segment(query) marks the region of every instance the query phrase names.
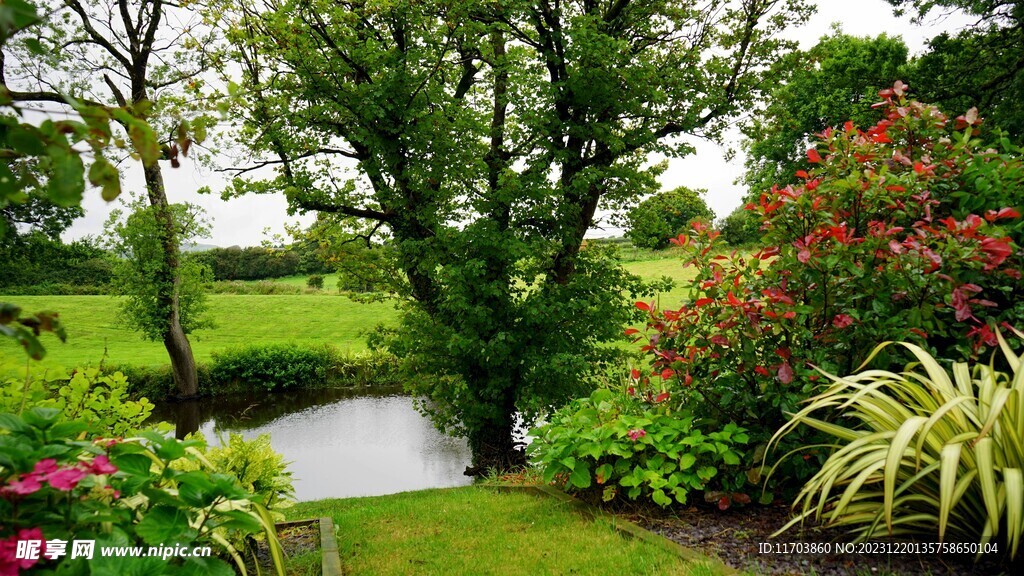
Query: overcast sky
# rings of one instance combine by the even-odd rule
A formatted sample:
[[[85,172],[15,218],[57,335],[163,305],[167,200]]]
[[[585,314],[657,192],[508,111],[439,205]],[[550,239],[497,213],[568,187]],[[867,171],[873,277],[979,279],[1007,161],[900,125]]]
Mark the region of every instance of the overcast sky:
[[[223,188],[224,182],[220,175],[185,159],[179,169],[164,168],[164,174],[170,202],[188,201],[200,205],[208,212],[213,224],[211,237],[199,241],[224,247],[257,245],[271,234],[284,234],[284,224],[299,221],[299,217],[287,217],[284,196],[250,196],[223,202],[217,195],[200,195],[195,192],[202,186],[209,186],[216,191]],[[812,47],[820,37],[827,34],[832,23],[839,22],[845,33],[857,36],[874,36],[884,32],[894,36],[901,36],[913,54],[922,53],[927,40],[942,31],[958,29],[971,20],[956,15],[919,26],[911,24],[910,17],[894,18],[890,5],[883,0],[818,0],[818,12],[804,26],[790,30],[788,35],[799,41],[803,50]],[[708,204],[719,217],[724,217],[740,204],[744,191],[733,183],[742,172],[743,158],[738,156],[727,163],[724,148],[696,140],[697,153],[687,158],[672,160],[661,180],[664,190],[680,186],[709,189]],[[103,223],[118,203],[106,204],[97,191],[87,191],[83,205],[87,215],[74,223],[64,236],[68,240],[101,233]],[[126,174],[124,191],[142,191],[141,169],[137,167]],[[614,235],[622,232],[612,228],[591,231],[594,236]],[[300,219],[307,223],[312,221],[312,215]]]

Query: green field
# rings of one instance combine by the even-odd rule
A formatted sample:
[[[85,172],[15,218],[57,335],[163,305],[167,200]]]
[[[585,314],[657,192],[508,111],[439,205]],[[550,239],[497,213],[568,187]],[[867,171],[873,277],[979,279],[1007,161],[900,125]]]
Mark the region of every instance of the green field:
[[[249,295],[209,295],[210,311],[216,328],[196,331],[190,338],[197,360],[209,359],[211,352],[230,347],[259,343],[289,343],[331,344],[344,351],[358,351],[366,348],[364,333],[381,322],[395,322],[398,313],[390,303],[359,304],[339,295],[271,296]],[[40,367],[97,365],[106,351],[108,363],[146,365],[167,363],[166,353],[161,343],[144,341],[138,334],[116,324],[117,298],[108,296],[15,296],[7,297],[28,312],[47,310],[59,311],[68,334],[67,342],[62,344],[50,334],[42,335],[49,354]],[[25,356],[11,340],[3,339],[0,343],[0,370],[6,373],[13,367],[23,367]]]
[[[361,304],[336,294],[334,275],[325,279],[325,290],[317,294],[285,295],[245,295],[215,294],[209,296],[210,312],[216,328],[196,331],[190,338],[197,360],[207,360],[212,352],[231,347],[260,343],[289,343],[330,344],[344,351],[365,350],[365,333],[379,323],[394,324],[399,314],[391,303]],[[98,364],[105,354],[107,364],[155,365],[167,363],[166,354],[161,343],[144,341],[139,335],[116,324],[118,298],[109,296],[5,296],[4,300],[16,303],[27,312],[50,310],[58,311],[67,330],[68,340],[63,345],[49,333],[42,336],[48,351],[47,359],[38,364],[39,368],[71,367]],[[626,269],[644,278],[671,277],[678,287],[655,298],[661,306],[676,306],[687,292],[677,285],[693,275],[677,257],[624,263]],[[0,342],[0,376],[25,367],[25,356],[12,341],[5,339]],[[307,276],[294,276],[276,281],[305,287]]]

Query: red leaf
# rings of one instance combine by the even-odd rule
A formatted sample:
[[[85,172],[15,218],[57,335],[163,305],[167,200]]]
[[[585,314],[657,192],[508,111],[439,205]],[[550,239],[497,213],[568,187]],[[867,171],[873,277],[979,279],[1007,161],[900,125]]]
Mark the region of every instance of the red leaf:
[[[809,162],[814,163],[819,163],[823,160],[820,155],[816,149],[812,148],[806,151]]]
[[[699,308],[706,305],[711,304],[715,302],[715,298],[700,298],[694,302],[694,307]]]
[[[854,124],[853,124],[852,120],[849,120],[844,123],[844,130],[848,133],[853,133],[855,130]]]
[[[635,306],[639,309],[643,311],[649,311],[651,310],[651,306],[647,303],[645,302],[639,301],[635,303]]]
[[[735,306],[741,306],[742,302],[734,295],[732,291],[729,291],[727,295],[727,300],[730,305]]]
[[[635,328],[627,328],[624,333],[626,336],[630,336],[639,333],[639,330]]]
[[[688,386],[692,384],[693,380],[693,377],[688,373],[687,373],[684,378],[684,385]]]
[[[675,375],[675,371],[671,369],[667,368],[662,371],[660,375],[663,380],[667,380],[671,378]]]
[[[795,174],[796,176],[804,179],[808,179],[809,175],[806,171],[802,170],[798,170]]]
[[[806,248],[802,248],[798,253],[797,257],[800,262],[804,264],[807,264],[811,258],[811,252]]]
[[[637,369],[633,368],[630,373],[632,379],[637,380],[639,380],[641,376],[641,372]]]
[[[769,371],[765,367],[761,366],[757,366],[754,370],[759,375],[767,377],[769,375]]]
[[[792,368],[788,362],[780,365],[777,371],[777,376],[780,382],[784,384],[788,384],[792,382],[794,378],[794,373]]]
[[[670,395],[669,392],[662,392],[662,393],[655,397],[654,399],[654,403],[659,403],[669,399]]]
[[[719,499],[717,504],[719,509],[723,511],[727,510],[731,504],[730,498],[728,496],[724,496]]]

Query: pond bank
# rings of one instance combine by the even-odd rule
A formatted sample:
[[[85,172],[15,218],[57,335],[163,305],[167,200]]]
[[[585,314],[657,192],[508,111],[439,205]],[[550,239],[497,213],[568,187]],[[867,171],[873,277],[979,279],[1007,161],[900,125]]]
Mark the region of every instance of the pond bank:
[[[327,345],[307,346],[292,344],[275,344],[233,348],[213,353],[210,361],[197,363],[199,382],[198,398],[220,398],[251,394],[266,394],[301,390],[338,388],[357,389],[391,388],[402,386],[397,359],[389,353],[376,351],[348,353]],[[173,403],[179,401],[169,365],[151,366],[121,365],[109,365],[102,368],[105,373],[122,372],[128,380],[130,393],[133,398],[145,397],[157,404]]]

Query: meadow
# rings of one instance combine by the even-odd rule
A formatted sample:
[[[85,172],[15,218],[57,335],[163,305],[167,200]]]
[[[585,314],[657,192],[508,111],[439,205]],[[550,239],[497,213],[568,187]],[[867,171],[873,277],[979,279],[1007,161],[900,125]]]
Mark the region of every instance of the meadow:
[[[357,303],[336,292],[336,276],[325,276],[324,291],[291,295],[254,295],[212,294],[208,296],[213,328],[198,330],[189,338],[197,361],[206,361],[215,351],[257,343],[329,344],[346,353],[366,350],[366,333],[379,324],[392,325],[397,322],[399,312],[391,302]],[[51,333],[41,336],[48,351],[45,360],[34,364],[34,370],[96,365],[102,361],[109,364],[155,365],[168,363],[162,343],[148,341],[117,323],[118,297],[97,295],[93,296],[4,296],[5,300],[17,303],[27,312],[49,310],[58,311],[67,331],[67,342],[62,344]],[[667,276],[677,283],[672,290],[657,295],[654,299],[660,305],[674,305],[682,300],[687,291],[679,285],[693,273],[683,266],[680,258],[654,254],[649,259],[623,262],[627,270],[644,278],[651,279]],[[0,343],[0,376],[23,372],[27,359],[14,342],[4,338]],[[274,281],[305,288],[307,276],[292,276]]]

